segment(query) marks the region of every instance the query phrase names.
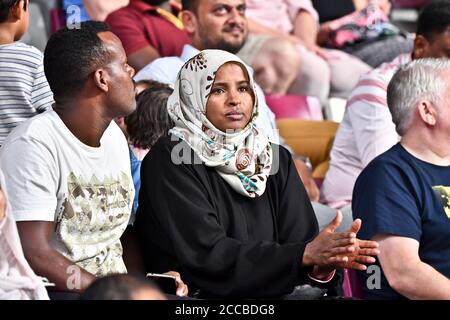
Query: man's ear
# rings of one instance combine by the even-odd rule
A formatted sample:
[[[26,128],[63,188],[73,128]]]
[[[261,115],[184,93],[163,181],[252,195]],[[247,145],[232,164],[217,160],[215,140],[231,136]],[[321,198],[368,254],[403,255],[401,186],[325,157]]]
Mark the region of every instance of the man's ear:
[[[104,69],[99,69],[95,71],[94,76],[94,82],[98,89],[104,92],[108,92],[109,90],[109,76],[106,70]]]
[[[181,19],[183,23],[184,27],[188,33],[190,35],[196,32],[197,28],[197,19],[194,13],[190,11],[184,10],[181,13]]]
[[[427,100],[421,100],[417,106],[419,114],[423,122],[430,126],[434,126],[436,123],[436,117],[437,113],[436,110],[431,102]]]
[[[415,38],[414,43],[414,47],[413,51],[414,59],[418,59],[423,58],[426,56],[426,52],[427,52],[430,45],[427,39],[421,35],[417,35]]]

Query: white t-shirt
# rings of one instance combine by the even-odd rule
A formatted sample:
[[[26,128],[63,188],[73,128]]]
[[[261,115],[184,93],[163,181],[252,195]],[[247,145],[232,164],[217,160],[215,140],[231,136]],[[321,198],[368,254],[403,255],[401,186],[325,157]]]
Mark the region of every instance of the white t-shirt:
[[[11,213],[16,221],[55,221],[55,232],[52,241],[54,248],[64,256],[96,276],[101,276],[112,273],[127,273],[122,257],[122,249],[120,238],[127,226],[131,211],[134,189],[131,176],[127,142],[119,127],[112,121],[102,137],[100,147],[95,148],[85,145],[74,136],[52,109],[29,120],[15,128],[0,149],[0,165],[4,173],[11,206]]]

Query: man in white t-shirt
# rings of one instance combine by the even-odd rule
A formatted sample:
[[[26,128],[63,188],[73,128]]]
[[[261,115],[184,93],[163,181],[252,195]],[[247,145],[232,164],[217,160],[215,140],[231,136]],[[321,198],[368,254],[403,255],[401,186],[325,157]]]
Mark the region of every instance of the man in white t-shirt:
[[[55,99],[54,109],[33,118],[19,126],[13,131],[0,150],[0,165],[4,172],[7,187],[10,193],[11,212],[17,223],[25,256],[36,273],[54,283],[57,291],[81,292],[97,277],[109,274],[127,272],[122,256],[121,237],[128,224],[134,193],[126,139],[113,119],[131,113],[136,107],[133,81],[134,69],[128,65],[125,53],[120,41],[103,22],[83,22],[78,30],[63,29],[52,35],[47,45],[44,56],[44,69]]]

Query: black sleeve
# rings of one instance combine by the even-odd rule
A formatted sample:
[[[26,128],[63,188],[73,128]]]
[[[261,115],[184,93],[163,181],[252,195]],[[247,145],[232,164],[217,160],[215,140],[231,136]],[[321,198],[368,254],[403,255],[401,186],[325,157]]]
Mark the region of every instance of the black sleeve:
[[[160,224],[171,240],[174,253],[180,265],[183,278],[209,294],[219,297],[273,297],[291,292],[301,277],[300,263],[305,245],[317,232],[317,225],[311,206],[291,160],[287,168],[277,174],[287,174],[284,184],[283,195],[280,199],[279,228],[284,243],[265,241],[243,243],[227,236],[220,224],[211,198],[213,197],[202,174],[202,165],[181,164],[173,165],[171,158],[171,149],[167,143],[158,143],[151,152],[151,156],[143,161],[141,173],[142,186],[140,198],[148,198]]]

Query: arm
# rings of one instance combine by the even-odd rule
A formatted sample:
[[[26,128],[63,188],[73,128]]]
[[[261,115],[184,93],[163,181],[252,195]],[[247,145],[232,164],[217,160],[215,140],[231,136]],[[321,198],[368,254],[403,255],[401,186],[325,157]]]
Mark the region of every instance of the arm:
[[[318,31],[318,24],[316,20],[313,15],[309,12],[305,10],[300,10],[294,21],[294,27],[293,34],[304,42],[307,47],[313,47],[316,43],[316,38]]]
[[[379,80],[373,79],[362,78],[358,85],[353,91],[349,100],[347,108],[348,113],[360,158],[361,167],[366,167],[375,157],[384,152],[399,141],[386,100],[386,92],[385,88],[387,85]]]
[[[55,290],[60,291],[64,291],[81,292],[85,289],[95,280],[95,276],[72,263],[51,247],[50,242],[54,231],[54,223],[43,221],[27,221],[25,222],[17,222],[18,229],[23,249],[25,256],[31,267],[38,275],[45,277],[51,282],[55,284]],[[75,266],[80,272],[78,280],[72,270]]]
[[[136,17],[131,13],[120,10],[110,14],[107,18],[106,21],[110,27],[111,31],[117,35],[121,40],[127,56],[129,65],[131,65],[137,72],[149,63],[160,56],[156,48],[150,42],[149,38],[145,31],[144,25],[140,21],[136,21]]]
[[[300,43],[300,39],[296,38],[272,28],[264,25],[251,18],[247,18],[248,24],[249,33],[271,35],[269,36],[277,37],[286,38],[294,42],[299,43]]]
[[[143,68],[150,63],[161,56],[159,54],[157,51],[153,46],[149,45],[146,46],[128,55],[128,63],[137,71],[141,70]]]
[[[341,233],[334,233],[342,221],[342,214],[338,213],[335,219],[317,235],[317,221],[303,186],[296,172],[293,159],[286,150],[280,149],[280,163],[287,161],[287,166],[280,166],[279,171],[282,177],[286,177],[284,186],[280,191],[281,196],[279,214],[279,243],[308,242],[303,248],[299,261],[301,267],[314,267],[313,276],[318,279],[325,278],[337,267],[365,270],[365,264],[375,262],[374,256],[379,253],[377,244],[372,241],[363,241],[356,238],[361,226],[361,220],[355,220],[349,230]],[[283,157],[283,153],[288,156]],[[282,171],[287,169],[287,173]]]
[[[47,277],[49,281],[56,284],[56,290],[80,292],[93,281],[94,276],[77,267],[53,248],[51,244],[55,231],[55,213],[57,205],[57,188],[59,180],[59,173],[57,161],[52,157],[51,144],[46,144],[36,140],[28,140],[19,138],[10,144],[2,146],[3,150],[0,154],[0,163],[5,177],[5,187],[8,191],[8,202],[11,215],[17,222],[18,231],[25,256],[33,270],[39,275]],[[74,273],[74,270],[80,270],[79,274]],[[69,288],[68,284],[75,286],[75,288]],[[21,159],[20,164],[17,163],[17,159]]]
[[[419,255],[419,242],[411,238],[380,234],[372,238],[379,243],[381,252],[378,258],[390,286],[399,293],[410,299],[424,299],[428,300],[433,299],[450,300],[450,280],[429,265],[421,261]]]

